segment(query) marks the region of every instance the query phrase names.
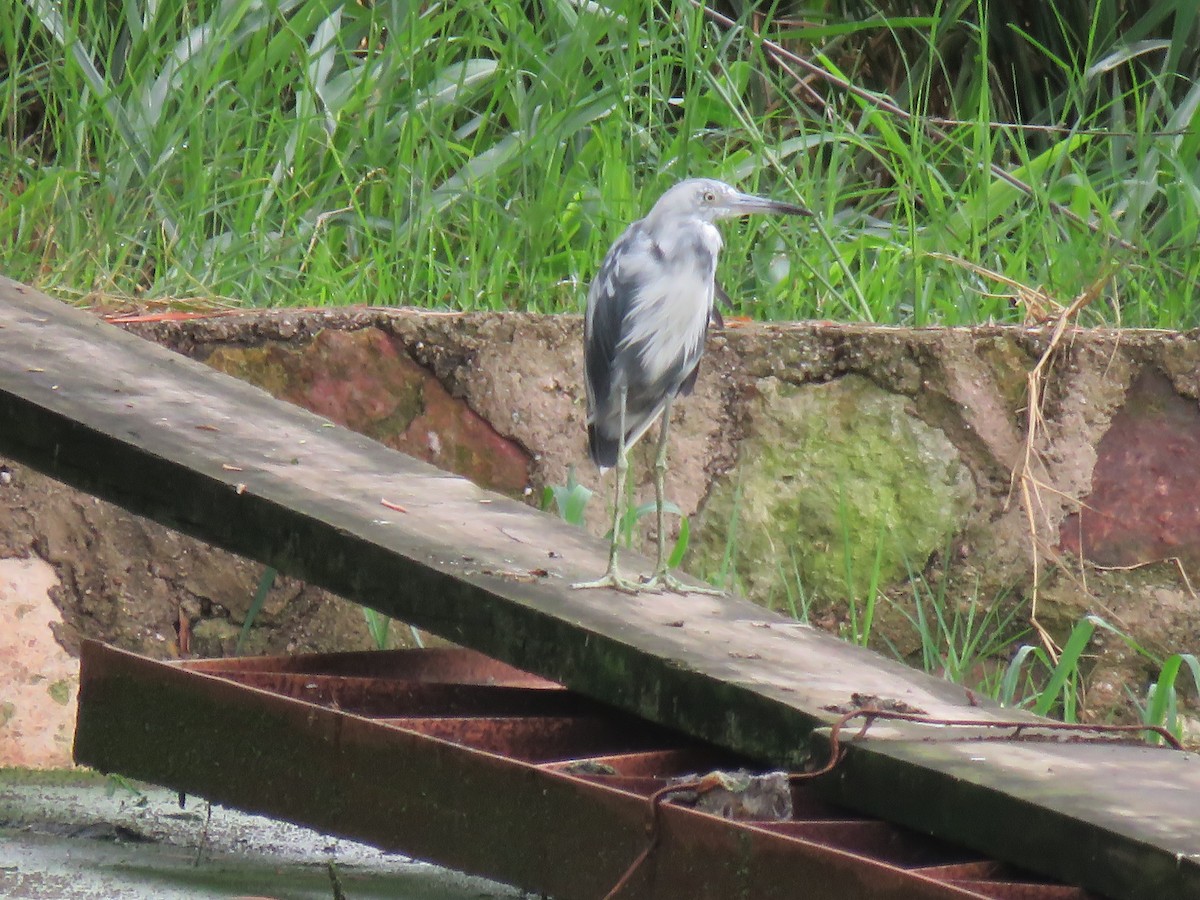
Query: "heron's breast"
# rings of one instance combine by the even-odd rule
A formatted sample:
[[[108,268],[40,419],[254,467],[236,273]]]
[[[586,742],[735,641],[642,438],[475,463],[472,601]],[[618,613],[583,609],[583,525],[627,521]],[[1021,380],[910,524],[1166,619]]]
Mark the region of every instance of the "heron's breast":
[[[649,383],[658,381],[674,371],[681,380],[696,364],[701,354],[713,297],[713,271],[709,266],[699,270],[667,265],[642,283],[626,317],[623,339],[619,349],[631,351],[637,358],[638,371],[627,375]]]

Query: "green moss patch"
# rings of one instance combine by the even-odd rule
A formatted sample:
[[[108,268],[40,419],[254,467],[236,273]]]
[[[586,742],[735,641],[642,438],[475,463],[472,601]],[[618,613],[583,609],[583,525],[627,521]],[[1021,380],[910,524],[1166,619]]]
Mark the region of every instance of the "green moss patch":
[[[717,572],[729,546],[732,565],[747,595],[766,605],[778,605],[781,580],[798,581],[809,594],[835,601],[864,596],[877,569],[880,586],[904,579],[909,566],[918,569],[963,526],[975,500],[975,483],[954,446],[940,430],[929,427],[912,413],[905,397],[885,392],[868,379],[853,374],[829,383],[792,387],[769,378],[760,383],[761,394],[751,411],[748,437],[742,442],[735,471],[715,483],[706,506],[694,572]]]

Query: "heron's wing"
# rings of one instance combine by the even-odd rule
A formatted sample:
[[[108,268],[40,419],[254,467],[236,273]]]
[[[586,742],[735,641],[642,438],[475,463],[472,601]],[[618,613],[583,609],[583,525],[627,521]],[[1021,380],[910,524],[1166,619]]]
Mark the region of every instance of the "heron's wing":
[[[585,321],[585,377],[588,401],[589,422],[594,419],[597,408],[605,404],[611,389],[613,369],[617,354],[617,346],[622,341],[623,323],[628,313],[632,291],[627,278],[622,278],[620,260],[634,240],[634,224],[614,244],[606,255],[589,289]]]
[[[584,355],[588,418],[587,425],[589,452],[594,463],[602,469],[615,466],[619,451],[618,428],[608,427],[614,401],[612,394],[613,370],[631,295],[629,287],[620,277],[620,258],[631,242],[632,226],[613,245],[604,259],[590,287],[585,318]]]

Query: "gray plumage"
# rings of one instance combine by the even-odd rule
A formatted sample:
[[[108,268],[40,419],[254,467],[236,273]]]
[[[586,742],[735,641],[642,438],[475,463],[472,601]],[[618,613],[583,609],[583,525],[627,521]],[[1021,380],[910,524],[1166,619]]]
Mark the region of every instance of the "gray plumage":
[[[723,182],[695,178],[676,185],[663,194],[644,218],[634,223],[612,244],[589,290],[585,327],[585,375],[588,404],[588,435],[591,458],[602,468],[616,466],[611,538],[607,570],[601,578],[572,585],[578,589],[611,588],[632,593],[645,590],[721,593],[719,589],[685,583],[671,574],[666,550],[665,483],[671,400],[678,394],[692,392],[710,322],[721,320],[713,301],[718,294],[727,301],[714,280],[722,239],[714,224],[717,219],[757,212],[808,214],[803,207],[742,194]],[[633,581],[619,574],[617,556],[628,467],[628,449],[662,416],[654,468],[658,561],[649,576]]]
[[[620,444],[621,390],[625,391],[625,447],[636,444],[674,396],[692,392],[710,321],[720,318],[714,307],[716,264],[723,243],[714,221],[755,212],[809,214],[803,207],[742,194],[723,182],[707,179],[691,179],[677,184],[664,193],[645,217],[633,223],[611,246],[589,290],[585,325],[585,371],[587,388],[589,451],[594,462],[603,469],[616,464]]]

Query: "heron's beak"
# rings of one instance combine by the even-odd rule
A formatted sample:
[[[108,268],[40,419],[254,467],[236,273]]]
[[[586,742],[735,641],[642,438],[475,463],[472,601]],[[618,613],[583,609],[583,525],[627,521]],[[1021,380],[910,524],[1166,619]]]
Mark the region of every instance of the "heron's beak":
[[[744,215],[758,213],[778,214],[804,216],[812,217],[814,214],[804,206],[746,194],[738,194],[730,205],[731,215]]]

